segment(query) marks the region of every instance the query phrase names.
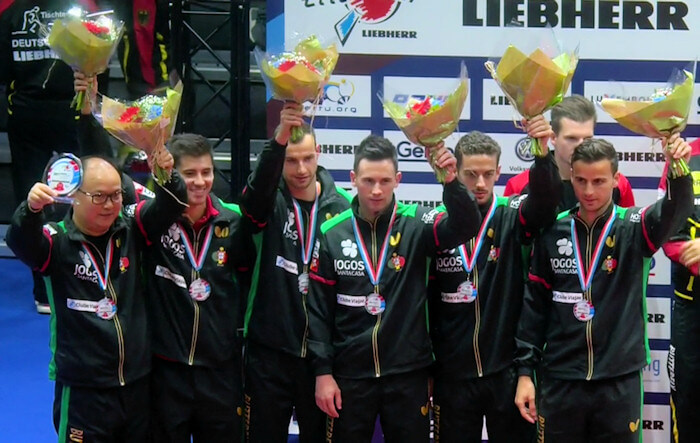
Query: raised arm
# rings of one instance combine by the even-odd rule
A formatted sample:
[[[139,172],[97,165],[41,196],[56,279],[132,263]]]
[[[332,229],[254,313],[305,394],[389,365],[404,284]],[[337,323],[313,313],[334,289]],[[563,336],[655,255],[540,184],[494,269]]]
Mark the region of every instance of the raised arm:
[[[692,178],[690,174],[672,179],[667,172],[667,189],[663,198],[642,210],[643,214],[642,222],[644,234],[648,251],[651,255],[676,233],[680,230],[693,211],[693,189]],[[691,151],[690,145],[683,140],[677,133],[669,138],[667,147],[664,151],[667,158],[667,163],[675,159],[689,159]],[[670,171],[671,167],[666,169]]]
[[[481,216],[476,201],[472,195],[456,178],[456,158],[442,143],[432,149],[437,149],[435,156],[436,161],[434,167],[445,169],[446,175],[443,190],[443,201],[447,212],[441,212],[435,217],[430,219],[426,229],[430,231],[432,251],[451,248],[466,242],[477,234],[481,223]]]
[[[44,229],[45,217],[43,211],[45,207],[53,203],[56,192],[44,183],[36,183],[31,189],[28,195],[27,200],[21,203],[14,213],[9,227],[6,234],[6,243],[19,259],[33,269],[42,272],[49,266],[52,246],[51,232],[48,228]]]
[[[155,152],[155,161],[161,168],[171,171],[171,180],[164,184],[157,183],[155,189],[156,195],[154,199],[140,202],[136,207],[134,216],[140,231],[148,244],[157,236],[164,231],[183,213],[187,206],[187,191],[185,185],[177,171],[173,169],[174,162],[172,156],[167,150],[163,149]]]
[[[285,149],[291,134],[292,127],[302,126],[302,109],[300,104],[286,102],[280,114],[280,124],[276,131],[275,136],[263,150],[260,155],[255,169],[248,178],[247,184],[242,194],[241,203],[241,208],[244,214],[258,231],[263,229],[271,216],[274,208],[275,194],[281,177],[285,159]]]
[[[561,180],[558,169],[554,161],[549,157],[536,157],[534,164],[531,166],[529,174],[530,180],[529,192],[520,207],[520,221],[527,233],[535,233],[548,226],[555,221],[557,213],[557,208],[558,204],[561,199]]]

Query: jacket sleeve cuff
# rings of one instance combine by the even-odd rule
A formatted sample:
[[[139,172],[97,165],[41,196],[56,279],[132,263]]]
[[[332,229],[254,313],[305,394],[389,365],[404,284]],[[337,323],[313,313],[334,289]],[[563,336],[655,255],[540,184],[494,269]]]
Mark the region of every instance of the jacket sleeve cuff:
[[[528,376],[531,378],[535,377],[534,376],[534,371],[532,368],[524,366],[519,366],[517,370],[517,375],[520,376]]]
[[[332,374],[332,365],[329,363],[325,363],[324,361],[324,363],[316,365],[315,364],[314,371],[314,375],[316,376],[327,375]]]

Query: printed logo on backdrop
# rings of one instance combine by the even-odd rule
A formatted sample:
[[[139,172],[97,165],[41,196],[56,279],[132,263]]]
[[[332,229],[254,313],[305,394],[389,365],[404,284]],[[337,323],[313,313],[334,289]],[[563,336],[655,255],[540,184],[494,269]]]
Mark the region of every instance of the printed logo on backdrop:
[[[321,116],[348,117],[371,117],[371,78],[368,76],[358,76],[346,75],[341,76],[333,75],[329,82],[324,88],[322,99],[319,104],[315,106],[315,116]],[[314,107],[310,101],[304,104],[304,112],[309,115]]]
[[[641,425],[643,434],[642,437],[644,442],[659,443],[663,442],[665,443],[669,441],[669,436],[671,429],[670,405],[643,405],[643,417]]]
[[[650,355],[651,363],[642,369],[642,375],[644,386],[644,392],[663,393],[670,393],[670,383],[666,365],[668,355],[668,351],[651,350]]]
[[[648,99],[649,94],[653,92],[655,88],[661,88],[667,85],[662,82],[644,82],[616,81],[612,80],[610,81],[584,81],[584,90],[583,95],[594,103],[598,103],[606,98],[623,99],[629,101],[642,101]],[[615,120],[605,112],[599,109],[597,113],[597,123],[615,123]]]
[[[385,76],[383,85],[384,97],[401,106],[405,106],[413,100],[418,101],[423,101],[429,95],[439,99],[446,99],[458,86],[459,67],[455,67],[454,72],[454,77],[411,77]],[[470,117],[470,100],[467,100],[460,116],[460,120],[468,120]],[[389,118],[388,113],[384,110],[384,117]],[[468,83],[468,90],[472,86]]]
[[[647,307],[647,330],[648,338],[654,340],[670,340],[670,335],[671,307],[671,302],[670,298],[664,297],[647,297],[646,301]]]
[[[412,3],[413,0],[384,0],[380,1],[374,0],[304,0],[304,4],[308,8],[339,3],[345,3],[347,10],[344,15],[339,16],[334,28],[342,45],[344,45],[353,33],[354,29],[358,23],[373,25],[384,23],[393,17],[399,9],[402,3]],[[380,29],[371,28],[367,29],[362,29],[361,36],[367,38],[399,38],[404,39],[417,38],[417,32],[410,30]]]
[[[578,7],[576,2],[565,2],[560,6],[559,2],[549,1],[527,2],[536,4],[523,7],[523,0],[515,0],[487,1],[484,8],[482,0],[462,0],[462,25],[466,27],[502,27],[504,23],[517,22],[527,28],[541,28],[547,25],[553,27],[591,29],[658,30],[688,30],[688,26],[684,19],[688,14],[688,6],[682,2],[651,1],[637,2],[614,2],[606,8],[602,2],[584,1]]]
[[[370,130],[325,129],[320,127],[315,130],[317,142],[320,147],[321,156],[319,158],[319,164],[329,170],[338,170],[348,171],[342,178],[349,181],[349,171],[353,169],[354,154],[360,143],[364,138],[370,134]],[[314,125],[318,127],[318,117]]]
[[[519,159],[524,162],[533,162],[535,158],[530,149],[531,139],[526,137],[519,139],[515,146],[515,153],[518,158]]]
[[[693,103],[688,121],[688,124],[700,124],[700,88],[695,88],[693,95]]]

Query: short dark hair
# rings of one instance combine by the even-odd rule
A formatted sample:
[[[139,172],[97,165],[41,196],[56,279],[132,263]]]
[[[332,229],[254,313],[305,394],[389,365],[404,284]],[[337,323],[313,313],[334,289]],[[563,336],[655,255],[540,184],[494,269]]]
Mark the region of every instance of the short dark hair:
[[[200,157],[205,155],[209,155],[213,163],[213,152],[209,141],[202,135],[190,133],[181,133],[173,136],[168,143],[168,149],[174,158],[175,168],[179,165],[181,158],[185,156],[196,157]]]
[[[491,137],[479,131],[472,131],[461,137],[456,146],[455,150],[455,154],[457,161],[457,169],[461,168],[463,156],[480,155],[496,156],[497,160],[497,164],[500,161],[501,149],[497,142]]]
[[[593,120],[595,125],[597,117],[595,107],[592,102],[581,95],[574,94],[570,96],[564,97],[562,101],[553,107],[551,113],[551,125],[554,133],[558,133],[561,128],[561,119],[566,118],[579,123],[584,123]]]
[[[397,172],[398,170],[398,164],[396,148],[388,139],[372,134],[365,138],[360,144],[355,153],[353,169],[356,173],[361,160],[366,159],[370,161],[379,161],[387,159],[391,160]]]
[[[603,139],[598,138],[585,139],[584,141],[574,149],[571,159],[571,166],[577,161],[581,161],[585,163],[593,163],[602,160],[606,160],[610,161],[613,174],[615,174],[618,170],[618,157],[614,147],[611,143]]]

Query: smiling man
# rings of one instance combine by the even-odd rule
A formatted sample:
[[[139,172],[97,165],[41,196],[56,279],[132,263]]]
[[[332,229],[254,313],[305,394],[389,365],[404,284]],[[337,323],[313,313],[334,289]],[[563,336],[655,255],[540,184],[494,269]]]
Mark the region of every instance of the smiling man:
[[[160,235],[184,209],[180,201],[186,201],[186,193],[178,173],[173,171],[172,181],[164,188],[157,186],[155,199],[141,202],[122,214],[122,185],[118,169],[106,160],[93,157],[83,159],[84,180],[64,221],[45,224],[44,208],[54,203],[55,192],[45,184],[37,183],[32,187],[26,200],[16,211],[7,234],[7,244],[21,260],[45,277],[51,308],[51,347],[53,355],[50,365],[50,377],[55,380],[54,421],[59,441],[148,441],[149,423],[151,353],[146,310],[146,293],[142,284],[141,258],[145,242]],[[173,157],[165,150],[155,161],[166,170],[172,169]]]
[[[558,220],[535,240],[530,273],[517,334],[517,364],[519,378],[515,402],[524,418],[538,425],[538,436],[549,442],[581,442],[596,441],[637,442],[641,440],[642,368],[650,362],[646,334],[646,286],[652,255],[682,225],[693,209],[691,179],[689,175],[676,178],[667,177],[669,189],[664,198],[645,208],[622,208],[613,202],[613,192],[619,178],[617,153],[610,143],[601,139],[589,139],[576,147],[571,158],[573,187],[580,205],[560,214]],[[690,157],[691,148],[676,134],[669,139],[665,153],[667,160]],[[534,370],[538,372],[537,400],[535,404]]]
[[[335,442],[370,441],[378,414],[387,441],[424,442],[429,441],[429,423],[428,368],[433,360],[427,322],[427,275],[429,263],[438,250],[457,246],[475,235],[481,220],[475,200],[456,178],[456,158],[441,144],[435,147],[436,166],[447,171],[443,196],[448,213],[397,202],[394,192],[401,180],[395,147],[385,138],[372,135],[362,141],[356,152],[351,180],[358,191],[351,208],[321,226],[322,235],[316,243],[311,264],[310,331],[309,350],[316,379],[316,404],[329,416],[326,437]]]
[[[211,192],[214,178],[213,154],[210,144],[204,136],[193,134],[176,134],[168,143],[176,168],[185,181],[189,206],[167,231],[150,241],[144,257],[144,272],[147,277],[148,301],[153,341],[152,402],[153,441],[236,442],[242,440],[242,351],[237,329],[242,325],[245,296],[239,282],[248,265],[247,253],[254,248],[245,242],[250,238],[242,233],[241,212],[237,205],[226,204]]]

